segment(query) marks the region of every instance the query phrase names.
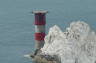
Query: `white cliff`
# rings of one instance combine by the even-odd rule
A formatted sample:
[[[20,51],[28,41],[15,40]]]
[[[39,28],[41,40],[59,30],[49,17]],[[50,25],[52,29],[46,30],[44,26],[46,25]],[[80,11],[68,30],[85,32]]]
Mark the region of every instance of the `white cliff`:
[[[53,55],[58,55],[59,59],[60,57],[61,63],[95,63],[96,61],[96,35],[94,31],[92,30],[91,30],[90,26],[86,23],[82,21],[78,21],[76,22],[72,22],[68,28],[67,27],[65,32],[64,32],[56,25],[50,28],[48,35],[45,37],[45,44],[43,48],[41,49],[43,54],[47,54],[52,56]]]

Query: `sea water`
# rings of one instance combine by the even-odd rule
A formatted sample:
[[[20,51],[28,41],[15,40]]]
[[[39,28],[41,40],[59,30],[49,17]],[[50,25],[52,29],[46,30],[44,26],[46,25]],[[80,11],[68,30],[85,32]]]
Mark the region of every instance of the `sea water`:
[[[34,10],[47,10],[50,12],[47,15],[47,24],[46,29],[47,27],[46,35],[50,27],[56,24],[57,25],[63,30],[67,27],[70,22],[80,20],[87,22],[95,31],[96,29],[96,24],[95,26],[96,20],[96,10],[95,5],[96,7],[96,1],[94,0],[0,0],[0,63],[32,63],[31,59],[24,58],[23,56],[26,54],[28,54],[34,51],[34,23],[33,25],[34,20],[34,16],[31,12]]]

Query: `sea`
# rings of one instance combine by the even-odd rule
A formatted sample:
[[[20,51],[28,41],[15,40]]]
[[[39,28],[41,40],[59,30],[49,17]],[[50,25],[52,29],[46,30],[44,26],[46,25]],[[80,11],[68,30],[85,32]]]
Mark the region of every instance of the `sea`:
[[[35,48],[34,33],[35,33],[34,26],[34,14],[32,14],[32,11],[39,10],[46,10],[49,12],[46,15],[46,35],[48,32],[49,28],[55,25],[58,25],[63,31],[68,27],[71,22],[76,21],[83,21],[89,24],[93,30],[94,29],[96,32],[96,0],[0,0],[0,63],[34,63],[31,59],[27,58],[24,57],[25,54],[29,54],[33,52],[34,52]]]

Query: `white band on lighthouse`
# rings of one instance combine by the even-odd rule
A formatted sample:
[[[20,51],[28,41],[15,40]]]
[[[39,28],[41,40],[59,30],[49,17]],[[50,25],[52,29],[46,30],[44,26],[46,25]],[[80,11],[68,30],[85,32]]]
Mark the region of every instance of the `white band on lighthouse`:
[[[46,33],[45,32],[45,25],[35,25],[35,32],[41,33],[42,32]]]

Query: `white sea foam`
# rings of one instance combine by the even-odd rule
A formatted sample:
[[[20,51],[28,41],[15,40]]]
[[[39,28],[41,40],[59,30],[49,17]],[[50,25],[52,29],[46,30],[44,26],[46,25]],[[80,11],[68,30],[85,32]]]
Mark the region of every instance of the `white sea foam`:
[[[65,32],[61,31],[59,27],[56,25],[50,28],[48,35],[45,37],[45,44],[43,48],[41,49],[42,51],[42,53],[52,55],[58,55],[61,61],[61,63],[96,63],[96,35],[94,31],[92,30],[91,30],[90,26],[86,23],[82,21],[78,21],[76,22],[72,22],[68,28],[67,27]]]
[[[30,54],[27,54],[25,55],[24,56],[24,57],[28,58],[32,58],[30,56]]]

